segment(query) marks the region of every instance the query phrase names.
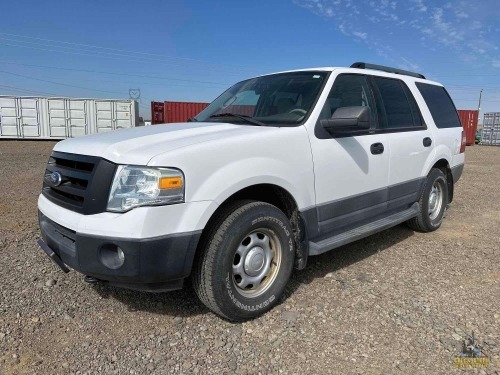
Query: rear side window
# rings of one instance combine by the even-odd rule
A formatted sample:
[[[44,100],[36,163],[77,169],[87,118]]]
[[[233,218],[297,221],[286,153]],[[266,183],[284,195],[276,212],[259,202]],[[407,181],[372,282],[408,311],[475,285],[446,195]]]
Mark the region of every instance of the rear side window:
[[[422,127],[422,119],[414,98],[410,91],[402,81],[398,80],[378,77],[374,77],[374,82],[378,92],[379,102],[377,106],[380,128],[385,129],[392,129],[418,127]]]
[[[417,82],[416,85],[423,97],[430,111],[437,128],[442,128],[461,127],[461,123],[454,105],[449,95],[444,87],[428,84]]]

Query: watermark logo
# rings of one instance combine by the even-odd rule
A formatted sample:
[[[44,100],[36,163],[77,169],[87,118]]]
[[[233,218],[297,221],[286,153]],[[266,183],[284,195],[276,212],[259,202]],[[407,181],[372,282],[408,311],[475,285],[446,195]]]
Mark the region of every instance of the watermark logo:
[[[457,368],[486,368],[490,365],[490,360],[484,351],[483,346],[477,341],[475,337],[474,332],[472,332],[472,335],[469,335],[463,340],[461,353],[455,357],[453,362],[453,366]]]

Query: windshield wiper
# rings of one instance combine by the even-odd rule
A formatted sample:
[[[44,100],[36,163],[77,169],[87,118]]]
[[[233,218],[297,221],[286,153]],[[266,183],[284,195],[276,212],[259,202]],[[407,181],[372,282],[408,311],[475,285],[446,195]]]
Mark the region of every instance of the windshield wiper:
[[[236,114],[230,113],[223,113],[219,114],[215,114],[208,117],[210,118],[223,117],[235,117],[243,120],[249,123],[260,126],[266,126],[266,124],[257,120],[256,120],[249,116]]]

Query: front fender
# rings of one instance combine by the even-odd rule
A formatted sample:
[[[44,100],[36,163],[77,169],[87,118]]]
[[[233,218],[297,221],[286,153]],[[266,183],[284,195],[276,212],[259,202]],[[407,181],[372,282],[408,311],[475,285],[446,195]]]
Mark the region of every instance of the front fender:
[[[312,172],[308,176],[305,172],[300,172],[291,165],[281,161],[268,158],[256,157],[232,162],[222,166],[206,177],[202,183],[196,187],[196,190],[192,191],[192,201],[204,200],[209,197],[219,204],[221,204],[234,194],[239,191],[250,186],[260,184],[268,184],[275,185],[284,189],[292,195],[300,209],[314,205],[314,182]],[[223,182],[231,182],[226,185]]]
[[[258,184],[269,184],[278,186],[289,192],[296,202],[300,210],[315,205],[314,175],[312,155],[308,135],[303,125],[296,127],[255,127],[244,129],[232,136],[227,136],[202,142],[167,152],[152,159],[148,165],[174,167],[183,170],[185,177],[185,196],[186,202],[211,201],[217,206],[223,203],[232,195],[245,188]]]

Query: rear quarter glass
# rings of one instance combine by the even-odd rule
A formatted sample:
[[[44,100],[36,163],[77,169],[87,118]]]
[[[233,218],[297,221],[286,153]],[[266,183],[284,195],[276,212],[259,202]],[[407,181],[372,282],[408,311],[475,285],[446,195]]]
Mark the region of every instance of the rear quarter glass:
[[[417,82],[416,85],[420,92],[432,116],[437,128],[445,128],[462,127],[456,108],[450,96],[444,87],[420,82]]]

